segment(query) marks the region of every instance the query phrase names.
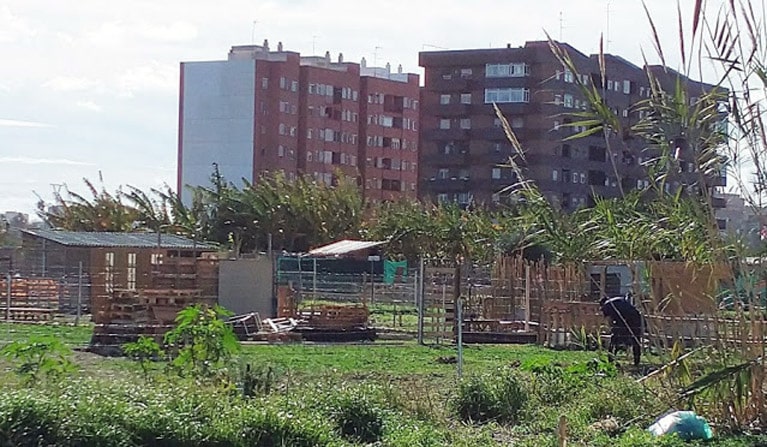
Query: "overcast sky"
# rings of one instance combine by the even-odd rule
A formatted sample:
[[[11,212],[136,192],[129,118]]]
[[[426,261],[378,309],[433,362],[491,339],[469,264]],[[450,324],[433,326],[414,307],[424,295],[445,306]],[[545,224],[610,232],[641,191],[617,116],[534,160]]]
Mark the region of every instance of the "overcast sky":
[[[74,191],[85,192],[82,177],[98,182],[100,173],[108,190],[127,183],[143,189],[176,182],[179,62],[224,59],[231,45],[261,43],[267,37],[274,48],[282,40],[286,49],[306,54],[343,53],[347,62],[366,57],[369,65],[402,64],[406,71],[419,72],[418,52],[423,50],[481,48],[523,45],[526,40],[545,39],[545,31],[587,53],[598,52],[600,33],[607,34],[609,9],[609,50],[641,66],[643,49],[651,62],[656,62],[649,25],[639,0],[439,0],[382,0],[375,2],[355,0],[210,1],[190,0],[136,0],[119,2],[99,0],[0,0],[0,163],[0,212],[10,210],[35,213],[36,193],[49,201],[56,186],[66,184]],[[676,2],[669,0],[646,0],[663,40],[670,66],[678,63]],[[694,0],[680,0],[686,28]]]

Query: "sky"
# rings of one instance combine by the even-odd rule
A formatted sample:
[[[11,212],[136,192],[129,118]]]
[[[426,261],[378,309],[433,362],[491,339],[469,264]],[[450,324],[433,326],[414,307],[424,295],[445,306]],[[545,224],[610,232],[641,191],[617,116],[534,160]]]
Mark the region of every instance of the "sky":
[[[0,0],[0,137],[0,211],[20,211],[34,215],[39,197],[50,202],[54,191],[68,189],[88,195],[83,177],[112,191],[124,184],[144,189],[176,184],[179,66],[181,61],[224,60],[231,46],[268,41],[273,49],[280,40],[286,49],[308,55],[330,52],[335,58],[340,51],[348,62],[366,58],[369,65],[402,64],[405,71],[420,73],[417,54],[421,51],[517,46],[529,40],[560,39],[588,54],[598,52],[600,35],[605,34],[605,48],[641,66],[644,53],[649,61],[657,64],[651,30],[640,0],[439,0],[381,0],[374,2],[354,0],[220,0],[215,2],[196,0],[69,1],[47,0]],[[671,67],[679,69],[677,3],[669,0],[646,0]],[[685,27],[689,30],[694,0],[679,0]]]

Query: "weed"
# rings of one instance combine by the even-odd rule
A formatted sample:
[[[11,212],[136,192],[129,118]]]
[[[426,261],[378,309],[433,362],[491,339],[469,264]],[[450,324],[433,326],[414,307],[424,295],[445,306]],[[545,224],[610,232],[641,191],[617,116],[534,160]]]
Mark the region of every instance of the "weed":
[[[42,377],[55,378],[72,371],[74,367],[69,358],[71,354],[71,349],[61,343],[58,339],[51,336],[33,336],[27,341],[13,341],[0,350],[0,354],[15,364],[15,372],[28,383],[34,383]]]
[[[145,380],[148,380],[149,368],[149,362],[152,361],[157,360],[162,357],[164,352],[159,345],[153,338],[141,335],[136,342],[127,343],[122,346],[123,351],[126,356],[136,361],[140,364]]]
[[[175,328],[165,335],[165,341],[172,349],[173,359],[171,363],[178,373],[182,375],[190,373],[199,377],[210,377],[224,363],[230,360],[239,349],[240,345],[230,326],[225,323],[222,318],[232,314],[218,305],[212,308],[204,305],[194,305],[181,310],[178,314]]]
[[[348,439],[365,443],[370,443],[380,441],[383,435],[384,422],[381,410],[378,403],[363,393],[348,393],[341,396],[337,401],[331,411],[331,415],[341,435]]]
[[[452,406],[457,415],[464,421],[480,422],[497,421],[503,423],[513,423],[517,421],[521,411],[528,399],[528,393],[519,378],[508,370],[503,370],[494,375],[474,376],[464,381],[460,385],[457,393],[452,400]]]

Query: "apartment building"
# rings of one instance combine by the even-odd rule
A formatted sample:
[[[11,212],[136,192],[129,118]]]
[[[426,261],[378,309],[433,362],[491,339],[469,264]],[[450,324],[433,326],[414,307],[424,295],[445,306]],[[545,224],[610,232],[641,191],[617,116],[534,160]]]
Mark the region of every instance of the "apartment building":
[[[468,50],[420,52],[419,63],[425,70],[425,86],[422,90],[420,196],[435,201],[453,201],[465,205],[473,203],[489,204],[503,200],[500,192],[519,181],[508,161],[513,156],[527,179],[533,180],[552,203],[565,210],[591,205],[596,197],[617,197],[627,190],[646,188],[649,182],[643,161],[655,155],[647,151],[644,142],[632,140],[628,134],[615,136],[606,142],[602,134],[566,141],[566,137],[586,129],[565,125],[573,122],[568,114],[588,108],[577,85],[576,76],[584,83],[603,84],[597,57],[585,55],[568,44],[560,44],[573,60],[577,73],[567,70],[552,53],[548,41],[533,41],[520,47]],[[606,80],[602,94],[605,101],[616,113],[625,128],[639,120],[639,113],[631,106],[650,96],[649,82],[643,69],[616,55],[605,55]],[[669,190],[693,183],[697,178],[691,159],[694,155],[682,150],[679,154],[680,173],[668,182]],[[524,158],[518,157],[508,140],[493,107],[494,102],[508,120],[524,150]],[[684,78],[683,83],[691,96],[713,87]],[[649,67],[667,83],[676,82],[678,74],[658,67]],[[723,186],[724,176],[719,176],[716,185]]]
[[[323,183],[332,184],[339,173],[358,182],[365,198],[370,201],[395,200],[401,197],[417,197],[417,188],[419,76],[415,74],[392,72],[391,67],[367,67],[364,59],[360,64],[345,62],[341,54],[333,61],[328,52],[323,56],[302,56],[298,53],[284,50],[280,42],[273,51],[266,40],[263,45],[233,46],[225,61],[187,62],[181,63],[179,108],[178,189],[186,203],[191,199],[187,186],[208,185],[214,163],[227,180],[240,184],[240,178],[255,183],[262,172],[282,171],[290,178],[307,173]]]

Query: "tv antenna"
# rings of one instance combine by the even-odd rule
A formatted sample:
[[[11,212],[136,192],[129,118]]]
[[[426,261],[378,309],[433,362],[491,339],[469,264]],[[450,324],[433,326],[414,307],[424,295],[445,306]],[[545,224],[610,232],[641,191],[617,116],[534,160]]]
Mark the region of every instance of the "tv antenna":
[[[252,23],[251,43],[251,44],[255,44],[255,33],[256,25],[258,22],[258,20],[253,20]]]
[[[312,35],[312,54],[313,56],[316,55],[316,41],[318,36],[316,35]]]

